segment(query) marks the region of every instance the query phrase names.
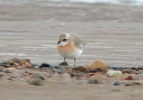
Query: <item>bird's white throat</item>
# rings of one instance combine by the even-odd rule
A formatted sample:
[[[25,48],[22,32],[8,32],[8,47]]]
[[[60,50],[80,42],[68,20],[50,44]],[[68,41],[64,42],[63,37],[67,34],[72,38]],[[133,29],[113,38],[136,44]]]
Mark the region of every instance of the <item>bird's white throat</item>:
[[[68,42],[69,41],[65,42],[61,42],[57,45],[60,46],[65,46]]]

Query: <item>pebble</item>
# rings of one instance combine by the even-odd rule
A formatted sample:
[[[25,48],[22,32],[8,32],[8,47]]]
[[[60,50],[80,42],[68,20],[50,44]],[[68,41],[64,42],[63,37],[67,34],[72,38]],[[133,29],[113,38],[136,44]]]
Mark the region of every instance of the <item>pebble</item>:
[[[139,70],[143,70],[143,67],[138,67]]]
[[[23,60],[23,61],[20,62],[18,68],[18,69],[27,68],[31,68],[32,66],[32,64],[28,61]]]
[[[9,70],[6,70],[3,72],[8,73],[13,73]]]
[[[138,71],[138,68],[134,67],[132,67],[131,70],[134,70]]]
[[[59,64],[57,65],[62,66],[68,66],[68,63],[65,61]]]
[[[51,66],[51,65],[46,63],[42,63],[39,67],[40,68],[45,68],[43,67],[50,68]]]
[[[0,74],[0,78],[1,78],[5,75],[2,74]]]
[[[38,79],[45,80],[45,79],[42,75],[38,73],[36,73],[32,74],[33,75],[29,78],[32,79]]]
[[[3,72],[3,68],[0,68],[0,72]]]
[[[85,67],[81,66],[71,69],[75,72],[79,72],[88,73],[88,71]]]
[[[55,66],[45,63],[42,64],[38,67],[40,68],[44,68],[45,67],[52,71],[56,73],[60,73],[59,74],[63,73],[63,68],[60,66]]]
[[[134,80],[132,76],[129,76],[124,79],[125,80]]]
[[[125,69],[122,71],[124,75],[126,73],[127,74],[131,74],[132,72],[132,71],[128,69]]]
[[[111,67],[111,69],[116,70],[123,70],[125,68],[121,67]]]
[[[116,82],[115,81],[114,86],[120,86],[121,83],[120,82]]]
[[[39,79],[33,79],[28,82],[30,85],[40,86],[43,85],[43,80]]]
[[[79,85],[87,85],[87,81],[83,80],[79,80],[81,81],[74,81],[70,82],[70,85],[76,86]]]
[[[109,70],[106,74],[108,75],[106,76],[113,77],[121,77],[122,76],[122,72],[121,71]]]
[[[133,83],[128,83],[124,85],[126,86],[132,86],[141,85],[141,83],[137,82],[131,82]]]
[[[85,67],[89,70],[97,69],[98,68],[102,70],[102,72],[106,72],[107,70],[107,65],[104,61],[100,60],[97,60],[93,62],[88,66]]]
[[[96,69],[90,69],[89,72],[91,73],[102,72],[102,69],[98,68],[94,68]]]
[[[91,84],[101,84],[103,83],[99,80],[93,78],[89,78],[88,83]]]

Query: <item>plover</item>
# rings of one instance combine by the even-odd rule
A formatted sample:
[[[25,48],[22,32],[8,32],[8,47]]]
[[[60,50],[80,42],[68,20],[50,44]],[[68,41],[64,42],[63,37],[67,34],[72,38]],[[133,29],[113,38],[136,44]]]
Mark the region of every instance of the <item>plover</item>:
[[[81,55],[84,47],[84,45],[80,36],[79,35],[74,33],[75,34],[70,34],[64,33],[66,34],[60,34],[58,37],[57,49],[59,53],[64,59],[65,62],[65,59],[74,59],[74,66],[75,68],[75,63],[77,58]]]

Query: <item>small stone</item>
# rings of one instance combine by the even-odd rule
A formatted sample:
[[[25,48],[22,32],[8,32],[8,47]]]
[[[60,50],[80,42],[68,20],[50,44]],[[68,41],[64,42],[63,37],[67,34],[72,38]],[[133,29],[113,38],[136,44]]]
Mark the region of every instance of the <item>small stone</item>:
[[[65,61],[59,64],[57,65],[62,66],[68,66],[68,63]]]
[[[8,64],[11,66],[15,63],[11,60],[7,62],[9,63]]]
[[[30,59],[24,59],[20,61],[25,61],[29,63],[31,63]]]
[[[96,69],[90,69],[89,72],[91,73],[102,72],[102,69],[98,68],[94,68]]]
[[[71,83],[69,84],[75,86],[80,85],[87,85],[87,81],[83,80],[78,81],[80,80],[76,81],[69,82]]]
[[[14,63],[20,63],[20,59],[16,58],[14,58],[8,61],[12,61]]]
[[[124,85],[126,86],[132,86],[141,85],[141,83],[137,82],[131,82],[133,83],[128,83]]]
[[[114,86],[120,86],[121,83],[120,82],[116,82],[115,81]]]
[[[132,73],[135,74],[139,74],[139,71],[135,70],[132,70]]]
[[[143,70],[143,67],[138,67],[139,70]]]
[[[10,76],[10,78],[17,78],[14,76]]]
[[[6,73],[13,73],[9,70],[5,70],[7,71],[3,71]]]
[[[2,74],[0,74],[0,78],[1,78],[5,75]]]
[[[123,70],[125,68],[121,67],[110,67],[114,70]]]
[[[121,77],[122,76],[122,72],[121,71],[109,70],[106,74],[108,75],[106,76],[113,77]]]
[[[31,79],[38,79],[45,80],[45,79],[42,75],[38,73],[34,73],[33,75],[32,73]]]
[[[3,68],[0,68],[0,72],[3,72]]]
[[[32,66],[32,64],[26,61],[21,61],[18,67],[18,69],[27,68],[31,68]]]
[[[132,67],[131,70],[134,70],[138,71],[138,68],[134,67]]]
[[[139,70],[140,75],[142,72],[143,74],[143,70]]]
[[[14,81],[14,79],[9,77],[7,80]]]
[[[50,68],[52,65],[46,63],[44,63],[40,65],[39,68],[45,68],[43,67]]]
[[[132,72],[132,71],[128,69],[124,69],[122,72],[124,73],[122,74],[131,74]]]
[[[41,79],[33,79],[28,82],[30,85],[40,86],[43,85],[43,80]]]
[[[45,63],[41,64],[39,68],[44,68],[45,67],[52,71],[56,73],[60,73],[59,74],[63,73],[63,68],[59,66],[56,66]]]
[[[88,73],[88,71],[85,67],[81,66],[71,69],[76,72],[81,72]]]
[[[25,71],[24,74],[26,76],[32,75],[33,74],[27,71]]]
[[[102,82],[96,79],[92,78],[91,77],[88,81],[88,83],[93,84],[102,84]]]
[[[129,76],[124,79],[125,80],[133,80],[133,77],[131,76]]]
[[[131,84],[125,84],[125,86],[131,86]]]
[[[97,60],[93,62],[88,66],[85,67],[89,70],[96,69],[98,68],[102,70],[102,72],[106,72],[107,70],[107,65],[104,61],[100,60]]]
[[[142,84],[138,82],[134,82],[131,84],[136,85],[140,85]]]

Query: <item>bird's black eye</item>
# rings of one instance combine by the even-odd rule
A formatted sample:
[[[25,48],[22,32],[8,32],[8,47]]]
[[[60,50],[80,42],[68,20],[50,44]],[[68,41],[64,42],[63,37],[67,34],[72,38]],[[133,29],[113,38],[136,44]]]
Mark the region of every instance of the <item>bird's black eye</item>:
[[[63,39],[63,41],[66,41],[68,39]]]

